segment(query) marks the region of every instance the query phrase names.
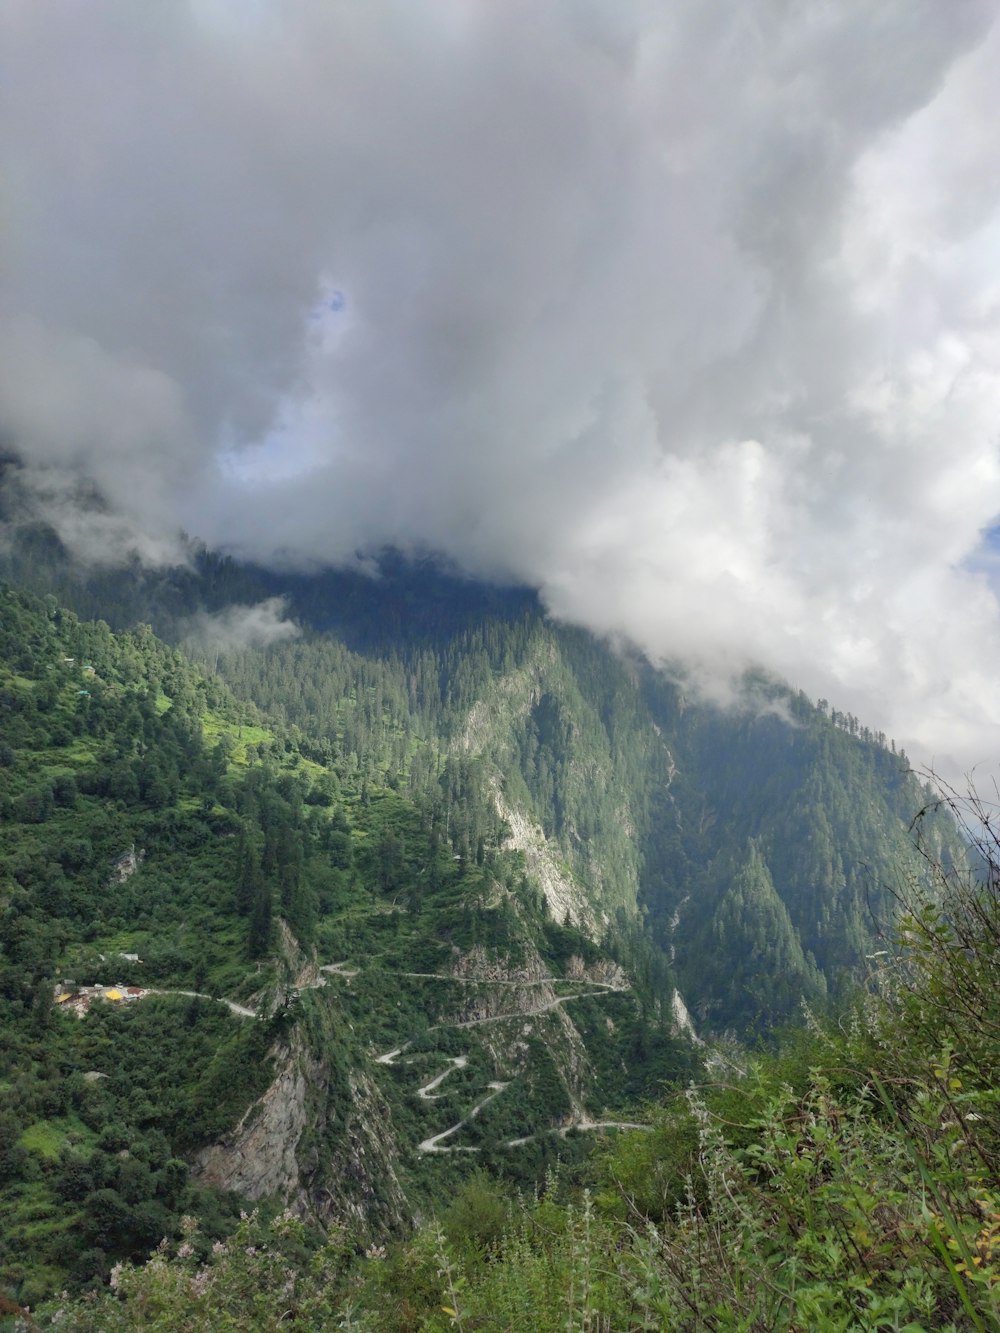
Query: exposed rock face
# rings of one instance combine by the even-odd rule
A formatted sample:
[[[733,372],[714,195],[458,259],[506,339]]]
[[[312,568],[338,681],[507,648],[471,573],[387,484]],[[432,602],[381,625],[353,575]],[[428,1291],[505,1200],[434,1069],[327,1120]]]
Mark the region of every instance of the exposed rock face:
[[[592,905],[588,902],[585,890],[569,875],[561,862],[558,850],[551,847],[541,827],[522,812],[511,807],[504,799],[497,784],[494,788],[494,798],[499,816],[506,822],[509,832],[504,845],[506,849],[522,851],[529,876],[536,881],[544,894],[553,918],[560,922],[566,917],[593,936],[599,935],[599,924]]]
[[[456,953],[453,969],[455,977],[472,981],[533,982],[545,979],[549,976],[544,964],[537,952],[532,951],[521,965],[513,967],[506,958],[498,959],[491,956],[482,946],[476,945],[464,953]]]
[[[339,1151],[324,1162],[303,1162],[304,1169],[311,1170],[308,1185],[308,1195],[314,1214],[322,1223],[345,1222],[364,1236],[375,1237],[399,1231],[409,1223],[412,1213],[394,1168],[400,1150],[395,1138],[390,1109],[373,1080],[365,1072],[354,1070],[348,1081],[350,1101],[346,1124],[338,1127]],[[319,1106],[318,1130],[329,1135],[330,1104]]]
[[[697,1045],[702,1046],[703,1042],[698,1036],[687,1008],[678,990],[674,989],[672,994],[671,1009],[673,1020],[673,1029],[674,1035],[686,1035]]]
[[[617,989],[627,989],[629,985],[628,977],[618,963],[608,959],[602,959],[590,965],[585,965],[582,958],[577,955],[572,955],[566,963],[566,974],[569,979],[590,981]]]
[[[480,699],[474,703],[467,718],[464,730],[458,741],[459,747],[471,753],[482,753],[493,737],[513,719],[524,716],[537,701],[543,691],[546,670],[554,665],[558,657],[553,644],[537,642],[530,660],[521,668],[510,672],[496,682],[493,696],[490,700]]]
[[[135,874],[145,857],[145,849],[136,850],[134,843],[113,862],[108,880],[109,885],[121,884]]]
[[[297,1215],[323,1223],[346,1222],[363,1235],[378,1237],[400,1229],[411,1215],[392,1163],[398,1155],[389,1107],[368,1075],[354,1069],[345,1082],[319,1052],[309,1048],[300,1028],[293,1036],[291,1044],[275,1048],[276,1075],[264,1095],[248,1109],[235,1128],[195,1157],[194,1174],[205,1183],[255,1199],[278,1198]],[[333,1142],[338,1146],[334,1154],[321,1146]]]
[[[277,1073],[272,1083],[260,1099],[249,1108],[235,1128],[220,1141],[199,1153],[195,1162],[195,1173],[207,1183],[219,1188],[239,1192],[254,1200],[274,1195],[293,1204],[299,1192],[299,1173],[296,1150],[308,1120],[308,1074],[315,1075],[318,1071],[302,1049],[294,1047],[276,1050]]]
[[[593,900],[602,898],[600,866],[591,864],[596,886],[588,892],[569,870],[562,849],[548,840],[540,824],[505,798],[498,771],[491,786],[497,814],[509,827],[504,847],[523,853],[528,874],[541,887],[554,920],[561,921],[566,917],[594,938],[599,938],[609,919]],[[526,664],[495,681],[491,698],[476,700],[468,714],[464,728],[453,744],[464,753],[487,755],[508,745],[511,726],[528,715],[548,689],[559,660],[555,644],[544,640],[537,642]],[[632,836],[626,812],[622,811],[622,824]]]

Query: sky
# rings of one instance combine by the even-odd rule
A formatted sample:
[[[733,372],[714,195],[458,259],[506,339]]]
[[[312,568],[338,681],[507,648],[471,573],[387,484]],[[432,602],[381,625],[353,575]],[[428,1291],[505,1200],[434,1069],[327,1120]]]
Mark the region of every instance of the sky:
[[[152,564],[179,558],[178,530],[260,561],[296,568],[361,559],[385,546],[442,553],[470,574],[533,584],[554,615],[637,645],[658,661],[684,662],[693,687],[722,700],[745,667],[757,663],[897,738],[919,759],[953,773],[1000,761],[1000,85],[1000,0],[739,0],[279,0],[8,0],[0,12],[0,264],[0,445],[22,458],[36,504],[83,559],[113,561],[134,550]],[[103,513],[75,502],[82,489],[105,497]]]

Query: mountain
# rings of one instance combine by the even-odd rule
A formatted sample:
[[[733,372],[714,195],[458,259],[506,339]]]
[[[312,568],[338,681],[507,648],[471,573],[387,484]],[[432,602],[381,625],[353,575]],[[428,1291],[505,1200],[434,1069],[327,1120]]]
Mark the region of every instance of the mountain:
[[[209,1234],[222,1234],[238,1206],[224,1192],[291,1202],[315,1222],[348,1221],[371,1237],[398,1230],[474,1156],[522,1179],[536,1179],[554,1155],[580,1154],[569,1132],[615,1116],[613,1109],[694,1068],[693,1053],[661,1021],[654,997],[581,930],[552,918],[519,853],[504,849],[505,834],[473,759],[440,753],[440,773],[407,795],[400,772],[379,781],[352,749],[325,766],[303,751],[294,732],[236,699],[218,677],[206,675],[143,628],[120,634],[8,587],[2,591],[0,831],[4,1113],[0,1261],[5,1281],[23,1299],[104,1272],[118,1258],[150,1246],[188,1211],[202,1216]]]
[[[909,829],[919,811],[931,807],[921,831],[932,856],[954,852],[953,829],[891,741],[853,718],[759,674],[746,677],[741,703],[727,711],[701,703],[683,686],[680,668],[659,667],[546,618],[533,595],[521,589],[490,590],[430,568],[388,562],[378,580],[345,572],[285,580],[207,558],[201,603],[211,609],[235,579],[246,603],[280,592],[304,634],[266,648],[204,655],[236,692],[388,777],[410,747],[414,762],[404,766],[408,789],[420,790],[428,751],[474,759],[491,808],[508,824],[507,839],[524,853],[558,917],[567,913],[597,939],[609,926],[619,935],[641,917],[643,937],[657,948],[659,987],[679,984],[694,1011],[715,1027],[773,1022],[777,1014],[757,1015],[752,996],[701,984],[713,915],[753,844],[766,867],[812,978],[806,998],[836,991],[891,926],[908,883],[925,871]],[[376,708],[349,690],[352,671],[364,677]],[[782,964],[760,956],[764,977]],[[744,941],[732,936],[729,951],[743,952]]]
[[[185,571],[77,574],[42,531],[8,551],[0,659],[3,1070],[9,1095],[0,1130],[1,1278],[21,1301],[100,1274],[197,1214],[207,1238],[224,1236],[246,1198],[289,1205],[313,1224],[349,1226],[362,1244],[377,1244],[435,1206],[474,1165],[523,1186],[542,1179],[553,1161],[579,1162],[601,1127],[647,1119],[640,1103],[693,1074],[703,1051],[684,1031],[688,1006],[700,1031],[761,1035],[843,990],[891,922],[908,881],[925,873],[907,828],[929,797],[885,739],[770,679],[747,679],[744,706],[724,713],[690,697],[670,672],[548,620],[528,590],[484,588],[431,565],[387,558],[378,574],[277,575],[200,552]],[[253,647],[242,610],[284,597],[281,635]],[[946,858],[958,847],[953,825],[932,810],[922,822],[926,843]]]

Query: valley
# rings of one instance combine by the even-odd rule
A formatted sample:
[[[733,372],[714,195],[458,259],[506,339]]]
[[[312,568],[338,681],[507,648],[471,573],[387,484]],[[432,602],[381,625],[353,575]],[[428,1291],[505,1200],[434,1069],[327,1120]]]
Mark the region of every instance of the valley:
[[[128,620],[136,588],[126,580],[105,590],[110,625],[84,621],[49,594],[4,589],[0,700],[6,723],[0,764],[4,1065],[13,1108],[0,1117],[0,1275],[24,1303],[102,1279],[192,1219],[206,1254],[222,1253],[249,1206],[266,1229],[286,1215],[315,1239],[346,1233],[366,1253],[404,1253],[423,1221],[487,1188],[508,1199],[551,1188],[571,1211],[583,1181],[608,1210],[667,1207],[641,1200],[691,1133],[698,1097],[751,1096],[755,1049],[807,1009],[814,1024],[845,1003],[893,932],[901,882],[931,890],[934,864],[959,864],[962,844],[953,821],[888,744],[770,680],[751,683],[757,704],[726,714],[688,699],[665,672],[547,620],[519,593],[484,622],[471,591],[406,569],[374,586],[332,574],[297,591],[298,633],[264,648],[211,646],[186,636],[191,600],[270,594],[262,572],[209,561],[196,579],[145,580],[143,599],[178,647]],[[326,608],[324,624],[308,623],[309,606]],[[908,825],[921,808],[919,849]],[[94,668],[81,693],[78,662]]]
[[[1000,1333],[1000,0],[788,3],[228,0],[9,0],[0,10],[0,1333]]]

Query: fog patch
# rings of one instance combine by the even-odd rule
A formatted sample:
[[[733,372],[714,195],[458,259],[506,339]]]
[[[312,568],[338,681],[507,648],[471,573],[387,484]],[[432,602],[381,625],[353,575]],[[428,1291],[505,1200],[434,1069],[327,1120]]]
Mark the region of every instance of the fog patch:
[[[299,637],[301,628],[287,617],[287,601],[279,596],[266,599],[254,605],[231,605],[216,613],[200,612],[186,621],[183,627],[183,636],[206,650],[221,652],[250,648],[263,648]]]
[[[53,530],[71,560],[83,570],[115,568],[137,562],[148,569],[181,567],[190,564],[189,544],[180,531],[168,525],[147,529],[138,524],[132,514],[113,508],[91,478],[84,474],[52,466],[23,466],[14,461],[5,470],[3,481],[5,519],[0,525],[0,537],[8,546],[22,529],[41,524]]]

